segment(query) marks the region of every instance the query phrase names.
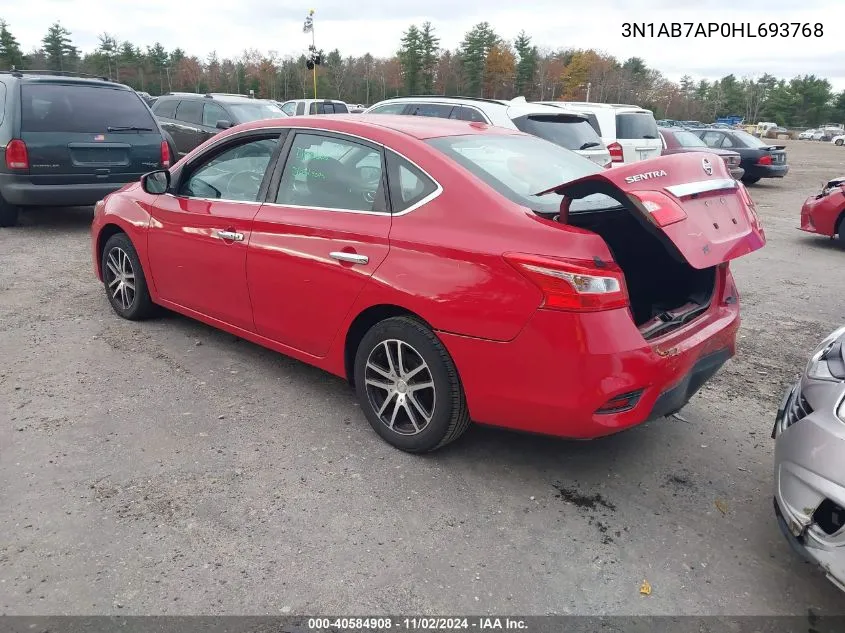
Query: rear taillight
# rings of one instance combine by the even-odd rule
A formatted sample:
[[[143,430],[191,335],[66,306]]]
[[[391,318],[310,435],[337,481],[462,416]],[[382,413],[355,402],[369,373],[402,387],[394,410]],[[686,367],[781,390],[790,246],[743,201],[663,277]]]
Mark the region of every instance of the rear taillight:
[[[664,194],[654,191],[637,191],[628,194],[633,203],[645,211],[647,216],[659,227],[664,227],[686,219],[687,216],[682,207]]]
[[[162,140],[160,148],[161,159],[161,163],[164,168],[168,168],[171,166],[171,162],[170,149],[168,143]]]
[[[623,148],[618,142],[614,142],[606,146],[610,154],[612,162],[624,162]]]
[[[7,144],[5,157],[7,169],[29,169],[28,151],[25,142],[19,139],[13,139]]]
[[[757,162],[758,165],[772,165],[773,161],[771,155],[767,154],[759,158]]]
[[[627,307],[629,302],[623,273],[616,264],[609,262],[599,264],[594,262],[514,253],[507,253],[503,257],[522,274],[537,286],[543,293],[542,308],[570,311],[596,311]]]

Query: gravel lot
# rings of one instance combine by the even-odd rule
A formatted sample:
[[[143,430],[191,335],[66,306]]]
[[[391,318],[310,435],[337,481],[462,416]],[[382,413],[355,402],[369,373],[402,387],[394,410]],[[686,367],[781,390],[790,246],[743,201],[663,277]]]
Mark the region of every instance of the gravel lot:
[[[344,381],[177,315],[135,325],[114,316],[92,272],[89,251],[90,210],[50,210],[25,215],[22,227],[0,232],[0,614],[136,614],[388,614],[770,614],[843,613],[843,596],[790,551],[773,518],[770,426],[784,386],[796,376],[816,342],[845,319],[842,274],[845,255],[828,240],[796,231],[801,203],[829,177],[845,174],[845,148],[814,142],[789,142],[789,177],[751,187],[767,228],[768,247],[734,264],[744,315],[739,354],[676,418],[663,419],[604,440],[578,444],[475,426],[456,444],[431,456],[414,457],[392,449],[372,432]],[[653,586],[650,597],[638,592],[644,578]]]

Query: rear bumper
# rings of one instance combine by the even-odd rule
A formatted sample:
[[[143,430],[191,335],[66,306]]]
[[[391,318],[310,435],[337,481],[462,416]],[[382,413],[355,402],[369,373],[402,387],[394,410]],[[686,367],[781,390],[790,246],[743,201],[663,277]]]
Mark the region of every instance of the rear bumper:
[[[782,178],[787,175],[789,169],[789,165],[755,165],[750,165],[745,168],[745,176],[759,178]]]
[[[612,434],[680,409],[698,389],[734,353],[736,333],[739,326],[739,308],[736,304],[711,307],[708,313],[683,329],[648,342],[643,339],[626,309],[589,313],[578,313],[538,310],[520,334],[510,342],[495,342],[444,333],[438,334],[455,361],[464,387],[471,416],[477,422],[514,429],[570,438],[589,439]],[[639,393],[636,402],[630,409],[609,413],[596,413],[611,400],[632,392]]]
[[[90,206],[107,195],[124,186],[125,182],[48,185],[34,184],[27,175],[9,174],[0,174],[0,194],[8,203],[19,206],[51,206],[58,207],[81,206]],[[126,182],[133,180],[135,176],[129,175]]]

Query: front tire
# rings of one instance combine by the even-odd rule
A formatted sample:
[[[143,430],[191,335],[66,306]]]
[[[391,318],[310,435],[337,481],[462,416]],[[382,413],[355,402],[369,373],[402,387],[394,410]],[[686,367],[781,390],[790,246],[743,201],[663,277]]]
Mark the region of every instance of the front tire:
[[[6,202],[1,196],[0,198],[0,227],[12,227],[17,225],[19,220],[19,208]]]
[[[410,453],[422,453],[435,450],[459,438],[469,426],[470,419],[465,397],[455,365],[444,345],[429,328],[417,320],[409,317],[393,317],[380,322],[373,326],[363,338],[357,349],[354,370],[356,393],[366,416],[372,427],[382,438],[395,447]]]
[[[840,146],[842,146],[845,141],[842,139],[838,139],[835,141],[835,145]]]
[[[843,214],[839,221],[837,231],[837,243],[841,248],[845,249],[845,214]]]
[[[114,311],[123,318],[130,320],[142,320],[154,314],[155,307],[149,294],[144,273],[137,252],[128,236],[124,233],[117,233],[108,239],[103,250],[101,262],[103,281],[107,297]]]

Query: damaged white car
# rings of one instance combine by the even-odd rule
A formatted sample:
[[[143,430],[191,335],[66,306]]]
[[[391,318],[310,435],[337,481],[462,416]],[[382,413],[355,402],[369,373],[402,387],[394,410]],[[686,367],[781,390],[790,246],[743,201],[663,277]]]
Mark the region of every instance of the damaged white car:
[[[780,527],[794,549],[806,559],[820,566],[831,581],[845,592],[845,327],[841,327],[824,339],[814,352],[801,379],[788,389],[777,415],[772,435],[776,439],[775,458],[775,510]]]

